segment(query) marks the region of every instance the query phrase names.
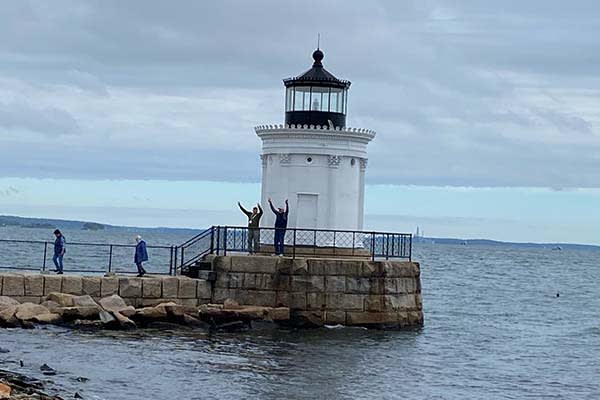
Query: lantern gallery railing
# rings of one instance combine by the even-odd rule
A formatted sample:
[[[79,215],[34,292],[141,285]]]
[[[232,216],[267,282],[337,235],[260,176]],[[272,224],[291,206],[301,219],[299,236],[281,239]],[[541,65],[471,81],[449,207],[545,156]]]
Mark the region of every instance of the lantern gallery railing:
[[[291,257],[356,257],[372,259],[387,259],[400,258],[410,260],[412,255],[412,235],[404,233],[376,232],[314,229],[287,228],[284,234],[284,255]],[[224,226],[213,226],[179,246],[179,268],[184,268],[193,264],[209,254],[226,255],[232,253],[247,253],[249,248],[247,227]],[[276,228],[254,228],[260,231],[260,247],[258,253],[266,255],[274,253],[273,239],[276,232]]]

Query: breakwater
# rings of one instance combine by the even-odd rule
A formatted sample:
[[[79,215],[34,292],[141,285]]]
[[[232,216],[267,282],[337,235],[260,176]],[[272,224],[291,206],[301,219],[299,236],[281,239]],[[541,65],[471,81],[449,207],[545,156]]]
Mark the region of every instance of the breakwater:
[[[206,259],[211,262],[215,277],[214,281],[177,276],[153,276],[141,278],[124,276],[94,276],[6,273],[0,275],[0,295],[13,298],[22,303],[40,304],[52,293],[63,293],[77,296],[88,295],[95,300],[115,295],[119,296],[129,305],[137,308],[155,306],[159,304],[171,302],[187,307],[195,307],[213,303],[222,304],[229,300],[242,305],[268,307],[284,307],[290,310],[289,324],[296,326],[346,325],[379,328],[399,328],[423,325],[422,300],[419,263],[410,262],[327,259],[294,259],[283,257],[211,256]]]

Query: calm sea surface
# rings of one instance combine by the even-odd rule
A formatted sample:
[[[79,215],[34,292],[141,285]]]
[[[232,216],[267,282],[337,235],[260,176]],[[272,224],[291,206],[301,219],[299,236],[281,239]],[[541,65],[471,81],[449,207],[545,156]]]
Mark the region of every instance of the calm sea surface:
[[[423,329],[398,332],[384,332],[350,328],[329,328],[301,331],[278,329],[264,324],[248,332],[204,334],[192,331],[162,332],[150,331],[85,333],[56,328],[28,330],[0,330],[0,346],[11,351],[0,355],[0,367],[40,377],[39,366],[46,362],[60,372],[47,384],[70,398],[77,391],[87,399],[378,399],[600,399],[600,252],[438,245],[417,245],[414,259],[421,261],[425,324]],[[154,237],[152,241],[168,244],[182,242],[178,237]],[[120,242],[132,239],[130,233],[121,237],[97,239]],[[2,249],[3,265],[16,255]],[[2,237],[15,237],[14,232],[1,231]],[[98,234],[72,232],[69,236]],[[86,383],[78,382],[77,377],[90,378]],[[17,230],[31,235],[35,230]],[[25,366],[19,369],[18,360],[23,360]]]

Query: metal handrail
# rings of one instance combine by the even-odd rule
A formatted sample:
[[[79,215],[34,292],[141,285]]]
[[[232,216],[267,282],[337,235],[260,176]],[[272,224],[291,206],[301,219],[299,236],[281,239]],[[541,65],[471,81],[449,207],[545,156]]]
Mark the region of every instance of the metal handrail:
[[[68,242],[66,247],[99,247],[108,249],[108,262],[106,268],[102,270],[94,269],[65,268],[65,272],[100,273],[112,272],[113,262],[113,248],[136,248],[135,244],[109,243],[79,242]],[[37,245],[43,245],[43,257],[40,268],[36,268],[29,265],[20,267],[6,266],[0,265],[0,269],[13,270],[46,271],[48,252],[48,245],[52,246],[55,242],[51,241],[14,239],[0,239],[0,243],[28,244]],[[172,274],[176,265],[176,260],[174,260],[173,246],[153,245],[147,245],[147,249],[155,249],[170,250],[168,265],[169,270],[168,274]],[[166,272],[159,272],[159,274],[166,274]]]
[[[364,253],[357,252],[356,249],[363,249],[368,250],[370,259],[383,258],[387,259],[394,258],[403,258],[411,260],[412,256],[412,234],[404,233],[323,229],[295,228],[286,228],[286,232],[291,232],[291,243],[285,244],[289,249],[290,245],[292,257],[296,258],[299,249],[313,247],[313,255],[317,255],[317,249],[321,249],[318,255],[327,255],[327,249],[331,249],[331,255],[336,256],[342,253],[340,249],[347,248],[352,250],[348,256],[357,257],[365,257]],[[181,245],[181,260],[179,260],[178,269],[183,269],[189,267],[207,254],[220,254],[227,255],[227,252],[243,252],[248,251],[246,237],[249,228],[245,226],[213,226]],[[352,245],[342,246],[337,239],[345,234],[352,234]],[[318,234],[332,234],[332,244],[319,244]],[[311,233],[312,240],[307,243],[298,243],[298,233]],[[201,244],[201,240],[207,240],[210,234],[210,242],[197,249],[191,254],[187,251],[187,258],[185,251]],[[274,232],[276,228],[259,227],[254,229],[261,231]],[[357,241],[357,236],[364,235],[366,241]]]

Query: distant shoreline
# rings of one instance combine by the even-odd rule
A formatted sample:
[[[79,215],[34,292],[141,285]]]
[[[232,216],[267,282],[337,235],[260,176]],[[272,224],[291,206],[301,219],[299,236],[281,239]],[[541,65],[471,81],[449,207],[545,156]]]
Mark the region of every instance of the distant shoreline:
[[[172,232],[195,234],[204,229],[161,227],[148,227],[120,226],[87,221],[42,218],[22,217],[16,216],[0,215],[0,227],[8,227],[49,229],[55,228],[94,231],[100,230],[109,231],[149,231],[161,233],[174,233]],[[418,244],[456,245],[475,246],[509,246],[535,248],[545,248],[553,250],[565,250],[572,249],[600,251],[600,245],[556,242],[541,243],[533,242],[512,242],[487,239],[474,239],[446,238],[414,236],[413,243]]]

